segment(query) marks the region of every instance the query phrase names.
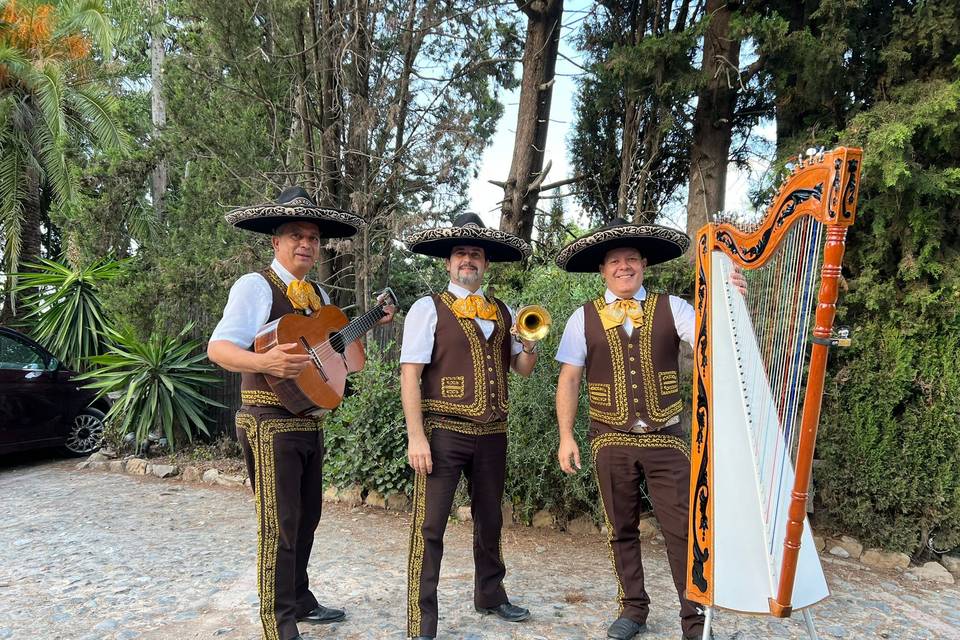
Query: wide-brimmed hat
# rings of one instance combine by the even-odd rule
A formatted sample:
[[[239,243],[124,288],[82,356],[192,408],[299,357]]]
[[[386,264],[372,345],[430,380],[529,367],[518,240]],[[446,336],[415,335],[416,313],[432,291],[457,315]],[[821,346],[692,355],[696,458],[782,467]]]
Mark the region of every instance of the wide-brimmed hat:
[[[478,214],[468,212],[458,216],[450,227],[443,227],[416,232],[407,236],[404,241],[411,252],[434,257],[449,258],[454,247],[464,245],[484,248],[487,260],[494,262],[509,262],[522,260],[531,254],[531,246],[522,239],[512,234],[486,227]]]
[[[632,224],[621,218],[616,218],[609,224],[601,227],[566,245],[557,256],[555,262],[561,268],[569,272],[596,272],[608,251],[618,248],[628,247],[637,249],[646,260],[648,266],[665,262],[683,255],[690,243],[690,239],[685,233],[671,228],[653,224]]]
[[[353,236],[366,225],[362,219],[349,212],[333,208],[318,206],[302,187],[292,186],[283,190],[275,202],[240,208],[236,209],[225,215],[226,221],[239,228],[259,233],[272,234],[282,224],[299,221],[312,223],[318,226],[321,237],[328,238],[344,238]]]

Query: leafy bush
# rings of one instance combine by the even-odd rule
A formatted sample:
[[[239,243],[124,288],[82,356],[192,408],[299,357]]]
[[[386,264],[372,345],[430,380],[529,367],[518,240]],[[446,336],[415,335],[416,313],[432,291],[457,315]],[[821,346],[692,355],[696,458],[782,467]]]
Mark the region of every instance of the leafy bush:
[[[70,367],[81,370],[85,368],[87,359],[104,352],[107,332],[110,324],[97,287],[115,278],[123,271],[123,263],[109,259],[102,259],[82,268],[75,268],[65,263],[41,258],[39,262],[25,265],[32,270],[16,274],[18,279],[17,292],[26,292],[25,303],[30,310],[24,320],[34,338]]]
[[[201,388],[220,381],[212,372],[212,366],[201,363],[206,357],[197,341],[183,341],[183,337],[193,327],[189,323],[176,337],[153,335],[143,342],[128,332],[108,331],[112,342],[106,354],[90,358],[95,367],[77,380],[92,380],[85,386],[98,390],[100,397],[109,393],[120,393],[107,415],[107,422],[122,435],[133,432],[138,450],[150,432],[157,429],[165,436],[172,452],[185,439],[192,442],[196,431],[209,435],[204,412],[208,406],[223,406],[201,394]]]
[[[854,347],[832,353],[817,455],[826,461],[816,474],[826,524],[858,536],[867,544],[921,554],[930,535],[935,533],[938,547],[947,548],[960,544],[960,380],[955,363],[960,349],[960,209],[957,205],[960,188],[960,81],[930,81],[907,83],[855,119],[847,133],[850,142],[865,148],[858,220],[850,231],[845,260],[849,292],[842,294],[836,322],[854,327]]]
[[[366,489],[375,490],[383,495],[397,492],[410,495],[412,491],[412,474],[406,461],[406,432],[400,396],[398,363],[387,358],[392,346],[388,344],[381,350],[372,340],[367,348],[365,368],[350,377],[351,394],[346,396],[341,406],[328,416],[325,425],[325,441],[326,453],[324,474],[328,483],[340,487],[356,484]]]

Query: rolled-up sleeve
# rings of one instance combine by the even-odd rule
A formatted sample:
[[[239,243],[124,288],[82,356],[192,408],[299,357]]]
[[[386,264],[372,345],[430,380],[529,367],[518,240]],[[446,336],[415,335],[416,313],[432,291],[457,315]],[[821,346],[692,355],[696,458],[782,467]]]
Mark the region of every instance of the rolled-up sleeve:
[[[400,358],[400,363],[427,364],[431,362],[437,319],[435,303],[431,297],[426,296],[417,300],[410,308],[404,321],[403,333]]]
[[[264,277],[257,273],[249,273],[238,279],[231,288],[222,317],[210,337],[210,341],[226,340],[246,350],[252,345],[258,331],[267,321],[272,305],[272,294],[269,285]]]
[[[693,346],[695,327],[695,311],[692,305],[681,298],[671,295],[669,300],[677,334],[680,339]]]
[[[578,307],[571,315],[567,321],[560,341],[555,359],[560,362],[580,367],[585,365],[587,349],[584,326],[584,318],[583,307]]]

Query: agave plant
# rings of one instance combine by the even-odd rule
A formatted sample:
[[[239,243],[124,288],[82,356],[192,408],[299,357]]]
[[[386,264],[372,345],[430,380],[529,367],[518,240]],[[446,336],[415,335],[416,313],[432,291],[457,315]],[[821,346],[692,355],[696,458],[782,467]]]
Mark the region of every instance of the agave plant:
[[[110,345],[106,354],[90,358],[95,367],[76,379],[92,381],[85,386],[97,390],[100,396],[110,394],[117,397],[106,417],[109,424],[119,429],[121,436],[133,432],[138,449],[152,431],[157,430],[163,433],[171,450],[184,438],[191,443],[197,432],[208,435],[205,412],[208,407],[219,407],[223,405],[204,396],[200,391],[206,386],[219,381],[211,366],[203,363],[205,357],[197,340],[183,340],[192,327],[191,322],[175,337],[153,334],[143,342],[129,332],[109,331]]]
[[[26,291],[25,302],[30,311],[23,317],[23,323],[29,326],[33,337],[69,366],[78,370],[84,369],[89,358],[103,353],[109,324],[97,289],[98,285],[114,278],[122,272],[125,263],[106,258],[81,268],[74,268],[65,263],[41,258],[38,263],[25,264],[33,271],[16,274],[19,280],[16,290],[22,292]]]

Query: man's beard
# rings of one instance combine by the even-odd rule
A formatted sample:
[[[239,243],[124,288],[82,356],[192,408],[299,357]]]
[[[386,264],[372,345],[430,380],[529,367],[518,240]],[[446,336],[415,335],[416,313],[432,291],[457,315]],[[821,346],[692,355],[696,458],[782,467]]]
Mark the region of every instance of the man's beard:
[[[480,280],[480,273],[476,270],[470,270],[462,267],[458,269],[458,278],[461,284],[468,286],[475,286]]]

